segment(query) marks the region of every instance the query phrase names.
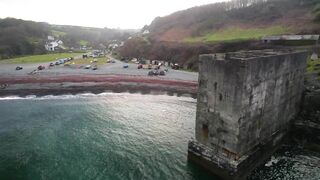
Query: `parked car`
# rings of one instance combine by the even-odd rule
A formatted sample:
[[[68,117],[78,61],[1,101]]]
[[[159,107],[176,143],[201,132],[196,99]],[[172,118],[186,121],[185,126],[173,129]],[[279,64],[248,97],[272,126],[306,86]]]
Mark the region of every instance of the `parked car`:
[[[22,66],[18,66],[17,65],[16,70],[22,70],[24,68]]]
[[[124,64],[123,67],[124,68],[129,68],[129,65],[128,64]]]
[[[152,70],[148,72],[148,75],[151,76],[158,76],[159,75],[159,71],[155,70]]]
[[[64,64],[65,63],[65,59],[61,59],[57,61],[61,64]]]
[[[56,63],[55,61],[55,65],[60,65],[60,62],[57,61]]]
[[[49,67],[53,67],[54,65],[54,63],[50,63],[49,66]]]
[[[41,65],[40,66],[39,65],[37,69],[40,70],[44,70],[45,68],[45,66]]]
[[[97,66],[93,66],[92,70],[97,70],[99,68]]]
[[[164,76],[165,75],[165,71],[161,70],[159,73],[160,76]]]
[[[111,63],[116,63],[116,61],[114,60],[112,60]]]
[[[154,76],[153,71],[149,71],[148,74],[149,76],[153,76],[153,74]]]
[[[172,69],[178,70],[179,68],[180,70],[180,66],[178,64],[174,64],[173,66],[172,64]]]
[[[91,65],[87,65],[86,67],[85,65],[85,69],[90,69],[91,67]]]
[[[160,75],[159,74],[159,71],[157,70],[153,70],[153,74],[156,76]]]
[[[142,69],[143,67],[142,63],[141,65],[140,63],[137,67],[138,69]]]

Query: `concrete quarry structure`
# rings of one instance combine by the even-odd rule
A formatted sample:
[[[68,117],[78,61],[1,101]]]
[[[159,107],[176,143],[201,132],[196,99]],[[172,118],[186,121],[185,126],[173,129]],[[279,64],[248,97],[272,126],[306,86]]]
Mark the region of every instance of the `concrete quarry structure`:
[[[267,160],[271,155],[279,146],[289,130],[291,121],[299,111],[303,91],[304,77],[306,66],[307,52],[288,50],[259,50],[257,51],[236,52],[223,54],[215,54],[201,55],[199,65],[199,83],[195,134],[196,140],[189,141],[188,148],[188,159],[202,166],[217,175],[225,179],[245,179],[248,174],[256,167]]]

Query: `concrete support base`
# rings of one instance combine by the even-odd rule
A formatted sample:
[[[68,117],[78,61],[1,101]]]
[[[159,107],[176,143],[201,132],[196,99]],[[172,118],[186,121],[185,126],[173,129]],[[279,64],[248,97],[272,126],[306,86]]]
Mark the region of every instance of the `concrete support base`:
[[[278,133],[273,136],[270,141],[265,144],[261,144],[245,155],[244,155],[237,160],[231,159],[227,157],[221,156],[222,153],[216,152],[208,147],[196,141],[189,141],[188,148],[188,161],[189,161],[203,167],[204,168],[215,175],[227,180],[245,180],[250,173],[256,168],[267,161],[276,150],[280,147],[284,140],[288,131],[287,130]]]

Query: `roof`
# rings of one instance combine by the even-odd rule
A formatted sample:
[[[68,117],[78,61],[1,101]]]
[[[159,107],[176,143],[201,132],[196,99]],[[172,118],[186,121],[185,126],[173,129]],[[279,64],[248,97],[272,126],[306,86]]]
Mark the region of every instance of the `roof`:
[[[267,49],[263,50],[258,50],[244,51],[230,52],[226,53],[208,54],[200,55],[210,57],[206,59],[208,59],[213,60],[211,59],[218,60],[248,60],[256,58],[265,57],[275,56],[288,54],[297,53],[304,53],[305,51],[296,50],[292,49]]]
[[[280,35],[278,36],[266,36],[261,39],[263,40],[267,40],[271,41],[280,40],[307,40],[318,41],[320,36],[320,35]]]

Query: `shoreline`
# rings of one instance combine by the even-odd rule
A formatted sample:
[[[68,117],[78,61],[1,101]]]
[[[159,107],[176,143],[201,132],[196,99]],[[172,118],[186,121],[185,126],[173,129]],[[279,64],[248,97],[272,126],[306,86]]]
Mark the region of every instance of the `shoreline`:
[[[68,75],[46,76],[20,76],[2,77],[0,80],[0,97],[15,96],[23,96],[34,95],[38,96],[53,95],[89,93],[97,94],[105,92],[109,92],[120,93],[125,92],[147,94],[162,94],[182,96],[190,96],[196,99],[197,93],[198,82],[194,81],[190,81],[170,79],[164,79],[160,77],[150,77],[126,75],[115,75]]]

